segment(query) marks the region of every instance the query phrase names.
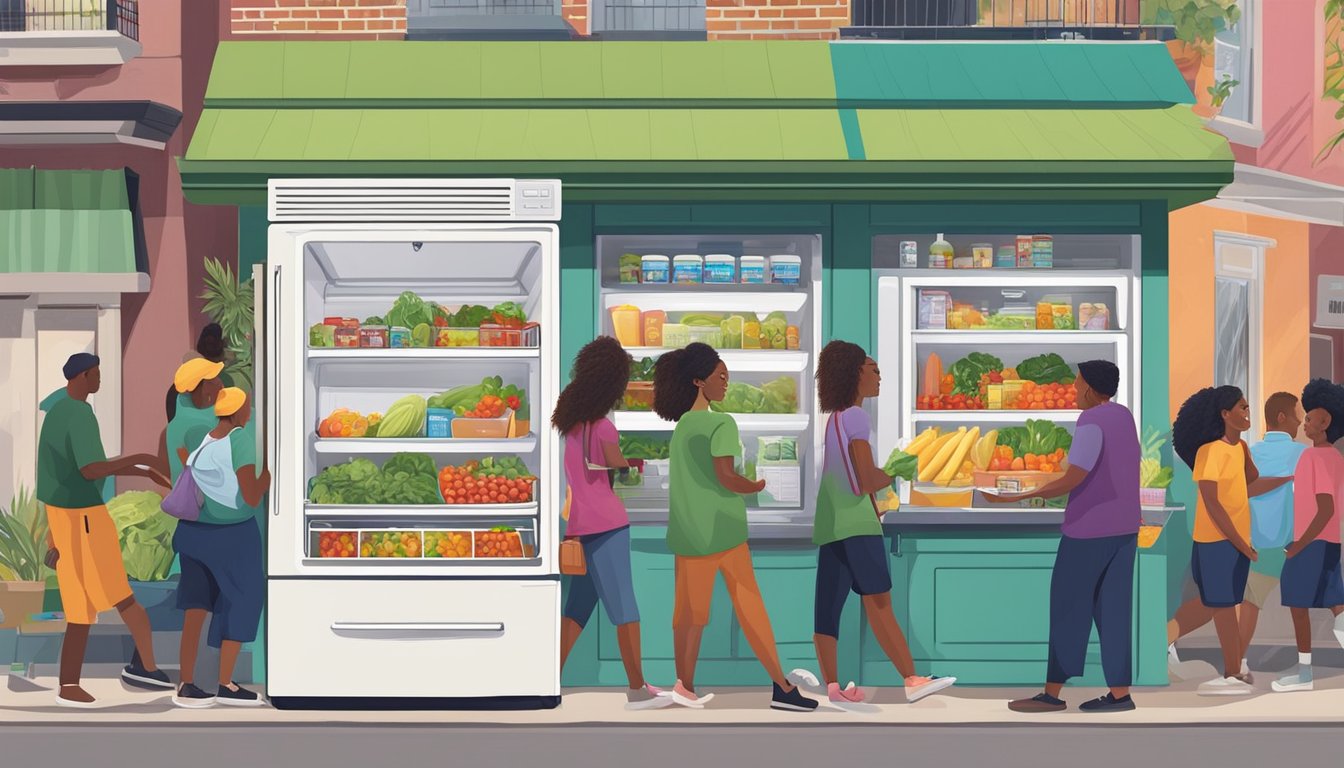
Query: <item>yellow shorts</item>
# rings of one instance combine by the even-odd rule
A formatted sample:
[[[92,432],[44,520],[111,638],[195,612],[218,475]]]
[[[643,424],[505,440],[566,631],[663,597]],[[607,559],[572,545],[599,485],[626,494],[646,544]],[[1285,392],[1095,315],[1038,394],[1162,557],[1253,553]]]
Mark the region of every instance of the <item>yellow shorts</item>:
[[[105,506],[70,509],[46,505],[51,537],[59,554],[56,571],[63,608],[67,622],[77,624],[94,624],[98,613],[109,610],[132,596],[121,553],[117,530]]]

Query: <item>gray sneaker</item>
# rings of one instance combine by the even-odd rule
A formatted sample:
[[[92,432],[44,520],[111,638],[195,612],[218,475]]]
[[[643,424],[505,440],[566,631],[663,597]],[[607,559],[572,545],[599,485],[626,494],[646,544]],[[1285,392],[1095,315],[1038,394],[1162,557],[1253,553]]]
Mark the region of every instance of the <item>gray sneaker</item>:
[[[643,687],[636,689],[628,689],[626,694],[627,698],[625,709],[632,711],[660,709],[670,706],[674,703],[670,694],[647,684]]]

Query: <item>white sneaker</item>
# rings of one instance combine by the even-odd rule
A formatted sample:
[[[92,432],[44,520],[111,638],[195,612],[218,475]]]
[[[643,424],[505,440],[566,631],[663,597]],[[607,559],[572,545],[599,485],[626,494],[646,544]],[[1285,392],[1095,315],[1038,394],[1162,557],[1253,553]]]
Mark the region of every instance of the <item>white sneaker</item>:
[[[631,711],[640,711],[665,708],[674,705],[674,700],[671,693],[646,684],[642,689],[627,690],[627,700],[625,709]]]
[[[697,695],[689,691],[683,692],[683,687],[678,680],[672,691],[671,696],[673,703],[683,707],[694,709],[703,709],[706,704],[714,698],[714,694],[710,693],[701,695]]]
[[[809,670],[800,668],[787,673],[786,678],[789,683],[815,695],[827,695],[827,687],[821,683],[818,677]]]
[[[1278,692],[1287,692],[1310,691],[1314,690],[1314,685],[1312,680],[1301,681],[1300,675],[1292,675],[1275,680],[1271,685],[1273,691]]]
[[[1237,696],[1250,695],[1254,693],[1253,686],[1235,677],[1226,677],[1212,680],[1201,684],[1198,688],[1197,693],[1202,696]]]
[[[956,677],[933,677],[925,684],[915,687],[905,687],[907,702],[912,704],[928,696],[948,688],[956,683]]]
[[[1175,644],[1171,643],[1168,647],[1168,662],[1170,666],[1179,665],[1181,662]]]
[[[1334,618],[1333,633],[1338,643],[1344,648],[1344,613]]]

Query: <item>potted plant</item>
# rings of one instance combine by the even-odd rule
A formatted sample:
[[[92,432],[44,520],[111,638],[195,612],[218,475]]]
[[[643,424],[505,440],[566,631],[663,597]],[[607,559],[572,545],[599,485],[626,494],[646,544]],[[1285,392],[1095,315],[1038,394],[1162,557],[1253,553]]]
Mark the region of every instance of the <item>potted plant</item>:
[[[1242,15],[1236,0],[1155,0],[1147,5],[1154,24],[1173,26],[1175,39],[1166,42],[1173,59],[1189,86],[1198,96],[1197,83],[1201,69],[1211,68],[1209,61],[1212,57],[1213,42],[1217,34],[1237,23]]]
[[[220,324],[226,345],[224,379],[226,383],[251,392],[253,372],[254,293],[251,279],[242,280],[240,275],[235,275],[233,268],[214,259],[207,259],[205,263],[206,273],[204,293],[199,297],[206,302],[202,310],[214,322]]]
[[[1209,117],[1218,114],[1234,88],[1241,83],[1229,75],[1225,74],[1221,80],[1205,89],[1210,98],[1209,105]]]
[[[1166,505],[1166,492],[1172,481],[1173,475],[1172,467],[1162,465],[1162,450],[1167,441],[1167,436],[1149,427],[1144,430],[1140,468],[1140,501],[1143,506],[1161,507]]]
[[[177,581],[171,574],[175,555],[172,546],[172,538],[178,521],[161,511],[162,496],[152,491],[130,491],[118,495],[107,503],[107,509],[117,528],[121,546],[123,561],[133,593],[149,614],[153,628],[157,631],[172,629],[172,624],[180,621],[180,613],[172,609]]]
[[[19,488],[8,509],[0,509],[0,613],[4,614],[0,628],[15,628],[27,621],[29,616],[42,612],[47,575],[52,572],[44,564],[47,548],[47,522],[45,514],[34,496],[23,488]]]

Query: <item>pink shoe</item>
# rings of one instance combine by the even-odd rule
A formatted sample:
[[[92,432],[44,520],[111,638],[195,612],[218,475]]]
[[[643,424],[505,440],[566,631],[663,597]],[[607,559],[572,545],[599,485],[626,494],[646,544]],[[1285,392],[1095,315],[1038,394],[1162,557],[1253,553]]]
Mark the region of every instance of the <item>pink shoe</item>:
[[[702,696],[696,694],[685,687],[679,679],[674,686],[671,695],[673,702],[681,706],[694,709],[702,709],[704,705],[714,698],[714,694],[710,693]]]
[[[857,688],[853,682],[850,682],[847,687],[841,689],[837,682],[828,684],[827,689],[828,698],[832,703],[843,704],[850,704],[863,703],[865,698],[863,692]]]

